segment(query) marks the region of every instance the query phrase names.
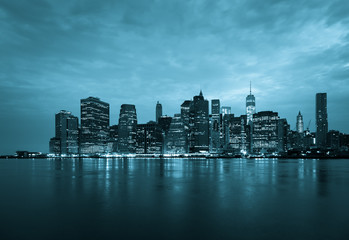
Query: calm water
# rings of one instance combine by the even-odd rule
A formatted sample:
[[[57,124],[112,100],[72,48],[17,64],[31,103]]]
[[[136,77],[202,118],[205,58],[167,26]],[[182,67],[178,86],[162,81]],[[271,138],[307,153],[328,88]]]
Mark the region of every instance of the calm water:
[[[349,233],[349,160],[247,160],[243,159],[205,160],[179,159],[118,159],[102,160],[94,159],[72,160],[25,159],[11,160],[0,159],[0,239],[203,239],[348,239]]]

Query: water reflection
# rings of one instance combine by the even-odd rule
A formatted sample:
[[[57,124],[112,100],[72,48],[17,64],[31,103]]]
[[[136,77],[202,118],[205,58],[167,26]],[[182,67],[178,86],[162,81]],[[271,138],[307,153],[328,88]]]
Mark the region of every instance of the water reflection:
[[[118,233],[120,238],[126,234],[128,238],[172,238],[198,238],[203,239],[232,238],[259,239],[282,238],[296,239],[300,237],[322,239],[339,237],[348,230],[337,227],[347,223],[349,194],[349,161],[342,160],[274,159],[138,159],[123,158],[125,159],[74,159],[26,160],[0,161],[0,188],[7,194],[0,198],[0,206],[7,206],[0,209],[10,228],[16,226],[29,230],[38,226],[42,229],[37,237],[59,236],[62,231],[70,232],[72,237],[111,237]],[[23,213],[25,217],[13,218]],[[315,233],[307,229],[318,229]],[[14,214],[13,209],[19,213]]]

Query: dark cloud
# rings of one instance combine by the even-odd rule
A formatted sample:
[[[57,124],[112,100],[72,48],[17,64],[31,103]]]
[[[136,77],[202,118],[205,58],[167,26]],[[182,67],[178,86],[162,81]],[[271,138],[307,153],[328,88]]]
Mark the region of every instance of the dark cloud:
[[[136,103],[139,121],[145,122],[154,118],[154,107],[157,100],[163,103],[164,113],[170,115],[179,112],[182,101],[190,98],[202,89],[207,99],[220,98],[223,105],[231,106],[234,114],[244,114],[245,97],[251,80],[257,103],[257,110],[277,110],[281,117],[286,117],[293,128],[299,109],[304,115],[305,122],[312,120],[311,129],[314,129],[315,92],[328,92],[329,127],[349,133],[348,123],[349,113],[342,110],[347,108],[349,85],[349,57],[348,46],[349,40],[348,3],[344,1],[274,1],[270,0],[232,1],[166,1],[158,0],[130,1],[15,1],[5,0],[0,2],[0,102],[0,137],[1,153],[11,153],[18,149],[48,151],[48,138],[54,135],[54,114],[61,109],[70,110],[79,117],[79,99],[91,96],[97,96],[111,104],[111,124],[117,123],[120,104],[125,103]]]

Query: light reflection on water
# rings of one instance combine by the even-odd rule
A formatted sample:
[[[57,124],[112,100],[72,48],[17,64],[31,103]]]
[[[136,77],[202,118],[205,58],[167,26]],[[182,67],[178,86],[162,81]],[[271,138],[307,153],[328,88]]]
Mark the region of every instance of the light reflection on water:
[[[64,239],[113,237],[139,239],[143,238],[162,239],[215,239],[220,238],[257,239],[335,239],[341,238],[349,233],[346,226],[349,219],[349,160],[278,159],[108,159],[38,159],[34,160],[20,159],[18,160],[0,160],[0,189],[2,193],[0,200],[0,211],[2,216],[0,233],[6,236],[0,239],[26,239],[30,238],[43,239],[65,238]]]

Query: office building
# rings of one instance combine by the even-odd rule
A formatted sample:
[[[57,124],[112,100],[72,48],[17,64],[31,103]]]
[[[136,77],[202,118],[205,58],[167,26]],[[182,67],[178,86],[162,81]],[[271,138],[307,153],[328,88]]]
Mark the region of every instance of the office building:
[[[168,133],[165,139],[164,153],[177,154],[184,153],[188,153],[189,149],[187,136],[182,119],[181,114],[175,114],[173,118],[172,119]]]
[[[209,152],[209,110],[208,101],[204,99],[202,92],[201,90],[199,96],[194,96],[192,103],[190,107],[190,140],[189,145],[190,143],[189,150],[191,152]]]
[[[215,99],[211,100],[211,108],[210,127],[210,152],[218,153],[220,150],[221,146],[220,137],[221,139],[220,133],[221,135],[221,124],[220,105],[220,100],[218,99]]]
[[[264,111],[253,114],[253,120],[252,145],[253,143],[252,149],[254,153],[274,153],[278,151],[278,121],[279,117],[277,112],[267,111]]]
[[[158,123],[159,119],[162,115],[162,106],[159,102],[159,100],[156,105],[156,123]]]
[[[118,151],[121,153],[136,153],[137,130],[137,117],[135,105],[127,104],[122,104],[120,110],[118,129]]]
[[[299,110],[299,114],[297,116],[297,120],[296,124],[297,132],[301,134],[303,134],[304,130],[303,116],[302,115],[300,111]]]
[[[328,126],[327,105],[327,93],[317,93],[316,96],[316,117],[315,115],[316,121],[316,145],[320,148],[325,148],[326,146],[326,139],[328,130]]]
[[[78,118],[72,115],[69,111],[62,110],[55,115],[55,137],[50,139],[50,152],[57,154],[79,154],[79,145],[78,143],[79,139]]]
[[[81,134],[80,149],[80,153],[85,154],[90,154],[103,153],[107,152],[107,145],[109,137],[109,104],[100,100],[99,98],[93,97],[89,97],[85,99],[81,99]]]
[[[137,127],[137,136],[136,153],[139,154],[158,154],[162,153],[162,147],[163,143],[162,136],[162,132],[160,126],[155,122],[151,121],[145,124],[138,124]]]
[[[253,94],[252,96],[251,89],[251,81],[250,83],[250,93],[246,98],[246,107],[247,123],[249,124],[253,123],[253,114],[257,113],[256,112],[256,107],[255,98]]]

